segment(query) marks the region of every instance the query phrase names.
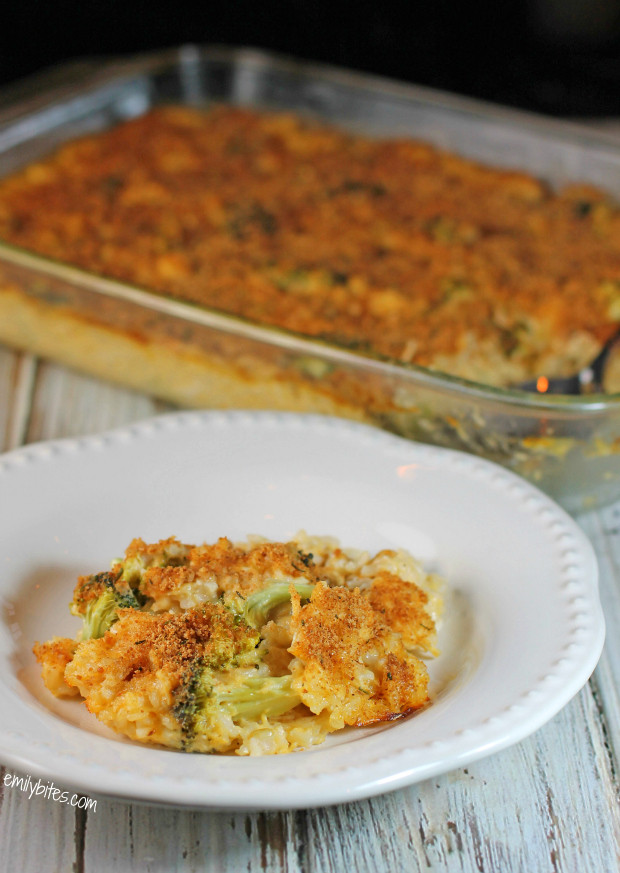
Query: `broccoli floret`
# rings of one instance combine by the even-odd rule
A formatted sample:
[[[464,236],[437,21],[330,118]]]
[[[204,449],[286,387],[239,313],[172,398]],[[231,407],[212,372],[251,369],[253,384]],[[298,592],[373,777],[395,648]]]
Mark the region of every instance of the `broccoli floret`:
[[[187,742],[200,738],[208,740],[218,729],[219,717],[223,714],[230,716],[234,721],[259,719],[264,716],[276,718],[301,703],[299,695],[292,690],[292,676],[272,677],[249,677],[245,674],[238,683],[230,682],[234,669],[225,676],[228,681],[222,681],[213,670],[200,662],[193,665],[186,678],[175,694],[174,714],[180,724]]]
[[[138,546],[124,557],[116,560],[113,565],[120,575],[121,581],[132,587],[139,587],[146,571],[152,567],[173,567],[186,565],[188,561],[188,554],[191,547],[178,542],[173,537],[150,546],[140,541],[134,541]]]
[[[303,600],[309,600],[315,585],[304,581],[288,580],[290,581],[277,581],[265,588],[255,592],[246,599],[243,608],[243,616],[248,624],[255,628],[260,628],[266,623],[269,613],[276,607],[290,599],[290,588],[291,584]]]
[[[140,609],[145,601],[139,592],[128,589],[126,593],[121,593],[115,586],[113,581],[108,581],[102,594],[95,600],[90,601],[85,609],[82,632],[82,640],[101,638],[118,618],[118,610],[124,608]]]
[[[218,663],[199,658],[189,667],[176,691],[173,712],[182,729],[185,749],[195,748],[198,742],[202,751],[207,747],[215,750],[222,741],[222,715],[236,722],[259,720],[263,718],[277,718],[302,703],[300,696],[292,690],[292,676],[248,676],[248,667],[259,667],[258,650],[254,649]],[[265,623],[271,610],[291,599],[291,584],[303,600],[308,600],[315,586],[305,581],[286,580],[275,582],[245,599],[238,594],[224,596],[222,603],[232,615],[234,624],[239,623],[256,634],[256,644],[260,638],[257,632]]]
[[[119,574],[108,571],[98,573],[79,577],[78,582],[75,588],[72,601],[70,605],[70,610],[73,615],[80,616],[84,616],[87,608],[90,603],[96,600],[106,591],[109,586],[114,584],[118,579]]]
[[[220,687],[214,694],[212,698],[217,706],[225,707],[234,719],[256,719],[264,715],[268,717],[276,717],[286,712],[300,703],[300,696],[292,691],[292,675],[288,675],[280,677],[256,677],[244,679],[243,684],[230,688]]]
[[[218,681],[207,668],[202,672],[195,691],[195,712],[193,722],[193,732],[199,734],[208,732],[214,714],[223,708],[234,720],[243,719],[254,720],[264,715],[268,717],[277,717],[300,703],[300,697],[291,690],[292,677],[288,675],[280,677],[244,677],[240,683],[232,685]]]

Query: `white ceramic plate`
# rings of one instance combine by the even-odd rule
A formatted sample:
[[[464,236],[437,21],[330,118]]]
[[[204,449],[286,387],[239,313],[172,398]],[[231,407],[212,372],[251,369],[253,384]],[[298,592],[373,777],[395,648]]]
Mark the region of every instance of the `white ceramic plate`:
[[[0,457],[0,528],[3,540],[0,581],[0,754],[7,767],[92,794],[219,810],[310,807],[354,800],[401,787],[460,766],[521,740],[554,715],[586,682],[600,655],[605,631],[597,591],[597,566],[590,544],[573,521],[543,494],[503,469],[473,457],[419,445],[366,426],[323,417],[288,414],[215,412],[172,414],[101,436],[37,444]],[[150,541],[173,535],[187,542],[210,541],[223,534],[238,540],[251,533],[284,539],[303,527],[308,533],[336,535],[343,545],[366,548],[404,547],[447,578],[451,591],[440,636],[442,655],[430,665],[435,704],[414,717],[376,728],[346,731],[329,738],[325,745],[304,753],[256,759],[192,755],[130,743],[106,730],[76,701],[57,701],[44,689],[31,650],[33,641],[75,634],[79,623],[67,609],[77,575],[105,569],[136,535]]]

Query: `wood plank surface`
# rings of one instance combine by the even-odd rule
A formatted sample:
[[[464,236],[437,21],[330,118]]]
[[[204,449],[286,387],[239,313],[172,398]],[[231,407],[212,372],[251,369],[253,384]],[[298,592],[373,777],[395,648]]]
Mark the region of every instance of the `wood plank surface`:
[[[0,870],[34,872],[181,871],[300,873],[427,871],[497,871],[501,873],[612,871],[620,870],[619,740],[620,736],[620,504],[579,519],[596,548],[601,570],[601,591],[608,627],[608,640],[601,662],[589,684],[551,722],[517,746],[438,778],[371,800],[323,809],[249,814],[223,814],[132,804],[96,796],[96,810],[79,810],[2,785],[7,768],[0,770]],[[27,442],[96,432],[126,424],[172,408],[149,398],[93,380],[60,367],[0,348],[0,449],[7,450]]]

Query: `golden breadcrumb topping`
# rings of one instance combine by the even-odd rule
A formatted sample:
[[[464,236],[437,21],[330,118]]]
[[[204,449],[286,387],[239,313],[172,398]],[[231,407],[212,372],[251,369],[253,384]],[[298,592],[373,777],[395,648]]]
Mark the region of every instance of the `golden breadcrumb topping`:
[[[481,165],[408,138],[375,140],[293,116],[221,105],[208,110],[165,106],[114,128],[65,145],[52,155],[0,182],[0,237],[12,243],[68,263],[154,291],[404,362],[412,362],[502,385],[540,372],[559,373],[590,357],[620,324],[620,211],[609,195],[589,185],[574,185],[558,192],[526,173]]]
[[[368,599],[373,609],[382,616],[385,623],[394,630],[401,634],[404,644],[407,648],[433,651],[432,643],[435,633],[435,625],[428,615],[429,594],[418,586],[410,584],[393,573],[380,572],[373,579],[368,592]]]
[[[57,696],[81,695],[89,711],[111,728],[130,739],[190,751],[254,755],[294,751],[320,743],[331,731],[400,718],[429,704],[428,671],[420,656],[436,654],[436,620],[439,609],[438,581],[403,550],[370,553],[340,547],[333,538],[309,537],[302,531],[288,542],[271,542],[256,536],[241,544],[222,537],[212,544],[190,545],[171,538],[148,544],[135,538],[121,559],[113,560],[110,570],[79,578],[70,610],[84,623],[76,640],[56,638],[33,647],[46,685]]]
[[[108,571],[90,576],[84,575],[79,576],[73,594],[72,608],[76,614],[83,614],[89,603],[97,600],[105,590],[109,581],[112,577]]]
[[[69,697],[78,695],[78,690],[68,685],[65,680],[65,670],[74,657],[78,644],[75,640],[64,638],[55,637],[43,644],[36,643],[32,650],[42,667],[42,678],[47,688],[57,697]]]
[[[220,588],[225,591],[238,591],[245,595],[263,587],[267,581],[274,581],[291,577],[315,578],[314,570],[311,564],[306,563],[294,543],[283,543],[263,542],[246,549],[235,545],[226,538],[220,538],[215,545],[205,545],[192,549],[190,556],[190,566],[197,571],[211,575],[216,579]]]
[[[315,586],[310,602],[301,607],[299,595],[293,594],[292,618],[293,642],[289,650],[300,662],[291,666],[300,697],[316,715],[329,708],[331,724],[335,730],[347,725],[361,726],[402,716],[428,703],[426,666],[417,658],[408,655],[401,640],[384,622],[367,598],[358,589],[334,588],[321,583]]]
[[[196,579],[196,571],[191,566],[169,566],[167,567],[151,567],[145,570],[141,586],[141,590],[146,596],[154,598],[163,594],[178,590],[182,586],[190,584]]]
[[[180,552],[183,552],[185,548],[176,537],[170,537],[151,544],[147,544],[140,538],[134,538],[125,551],[125,558],[130,558],[141,557],[156,560],[162,555],[168,554],[172,556]]]

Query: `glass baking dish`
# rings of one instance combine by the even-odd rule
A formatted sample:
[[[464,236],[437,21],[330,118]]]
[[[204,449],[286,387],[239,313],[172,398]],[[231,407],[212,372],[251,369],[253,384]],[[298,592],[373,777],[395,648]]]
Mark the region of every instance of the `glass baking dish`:
[[[531,480],[574,513],[620,498],[620,395],[553,397],[493,388],[312,339],[160,295],[59,263],[0,242],[0,341],[48,357],[187,406],[265,408],[315,411],[355,418],[420,441],[470,452],[498,462]],[[57,70],[46,80],[22,86],[0,112],[0,166],[3,175],[45,155],[62,142],[103,129],[167,102],[202,105],[215,101],[298,112],[369,135],[414,137],[489,164],[524,169],[556,186],[573,180],[593,183],[620,197],[620,149],[611,138],[571,125],[367,76],[274,57],[252,50],[189,46],[120,62],[84,63]]]

